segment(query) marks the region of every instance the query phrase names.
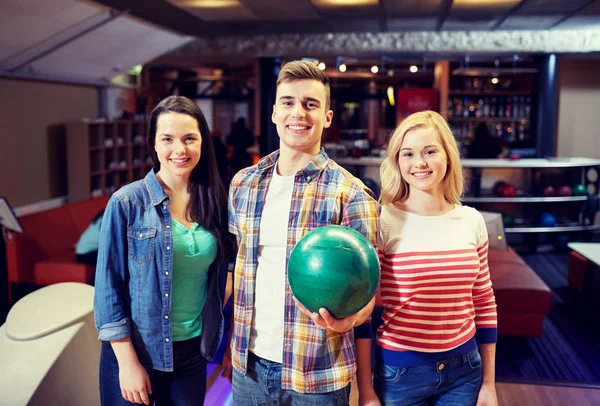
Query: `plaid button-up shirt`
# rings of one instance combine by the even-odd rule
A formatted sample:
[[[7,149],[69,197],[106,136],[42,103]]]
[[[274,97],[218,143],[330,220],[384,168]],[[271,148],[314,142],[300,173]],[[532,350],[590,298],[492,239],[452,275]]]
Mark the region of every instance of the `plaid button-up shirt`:
[[[305,234],[318,227],[333,224],[351,227],[364,235],[375,245],[378,231],[379,204],[371,197],[367,188],[347,171],[329,158],[322,148],[320,153],[302,170],[295,175],[288,227],[286,264],[282,264],[282,272],[287,272],[287,262],[292,249]],[[260,160],[258,165],[240,171],[231,182],[229,197],[229,231],[237,236],[239,244],[234,273],[234,317],[231,346],[233,368],[245,375],[255,299],[255,287],[259,239],[259,229],[266,195],[279,154],[277,151]],[[341,389],[350,383],[356,371],[356,358],[353,331],[341,334],[319,328],[295,306],[290,288],[286,277],[284,324],[284,349],[282,367],[282,389],[304,393],[325,393]]]

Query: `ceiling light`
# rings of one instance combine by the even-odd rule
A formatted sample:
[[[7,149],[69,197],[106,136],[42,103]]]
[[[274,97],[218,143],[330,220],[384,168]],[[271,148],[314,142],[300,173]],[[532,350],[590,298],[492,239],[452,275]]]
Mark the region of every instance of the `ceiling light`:
[[[393,69],[389,69],[387,73],[389,77],[390,75],[390,77],[394,76],[394,72]]]
[[[346,72],[347,67],[346,66],[346,65],[342,63],[343,64],[340,64],[338,68],[341,73]]]
[[[497,77],[495,77],[491,79],[491,83],[494,84],[498,84],[499,80]]]
[[[458,7],[484,7],[488,8],[509,7],[518,4],[521,0],[454,0],[453,6]]]
[[[374,64],[371,68],[371,72],[375,74],[379,71],[378,67],[375,65]]]
[[[312,3],[317,6],[326,7],[333,7],[354,6],[375,6],[378,4],[378,0],[312,0]]]
[[[134,75],[138,75],[141,73],[142,69],[142,65],[136,65],[134,66],[128,70],[128,73]]]
[[[169,1],[180,7],[201,8],[229,8],[233,7],[240,6],[239,0],[204,0],[200,1],[194,0],[171,0]]]
[[[387,89],[387,94],[389,102],[391,106],[395,106],[394,89],[391,85]]]
[[[318,68],[323,71],[324,69],[325,71],[326,66],[324,62],[320,62],[318,65]]]
[[[415,65],[411,65],[409,69],[411,73],[416,73],[418,71],[418,67]]]

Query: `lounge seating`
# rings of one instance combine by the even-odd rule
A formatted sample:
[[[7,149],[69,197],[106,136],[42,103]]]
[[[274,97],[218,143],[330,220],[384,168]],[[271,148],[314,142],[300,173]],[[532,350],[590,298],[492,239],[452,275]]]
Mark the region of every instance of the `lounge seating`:
[[[9,285],[9,299],[12,303],[12,285],[21,284],[47,285],[62,282],[77,282],[93,284],[95,273],[94,267],[76,262],[75,245],[78,239],[94,218],[107,204],[109,197],[103,196],[67,204],[57,208],[24,216],[19,218],[25,233],[8,232],[6,242],[8,279]]]

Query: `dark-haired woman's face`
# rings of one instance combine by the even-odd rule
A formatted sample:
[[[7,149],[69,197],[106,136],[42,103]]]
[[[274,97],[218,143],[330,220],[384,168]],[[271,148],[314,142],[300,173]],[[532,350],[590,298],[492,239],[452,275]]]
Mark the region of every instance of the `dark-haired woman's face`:
[[[202,140],[197,120],[189,115],[172,112],[160,114],[157,120],[155,143],[155,148],[161,167],[160,172],[162,177],[180,180],[181,177],[188,179],[192,171],[201,159],[201,152]]]

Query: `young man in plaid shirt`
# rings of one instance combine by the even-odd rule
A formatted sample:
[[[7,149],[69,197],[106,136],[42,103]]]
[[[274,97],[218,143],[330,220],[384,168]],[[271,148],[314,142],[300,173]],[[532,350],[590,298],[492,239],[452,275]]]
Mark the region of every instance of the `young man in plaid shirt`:
[[[287,280],[287,262],[294,245],[306,234],[317,227],[333,224],[351,227],[366,236],[372,243],[376,242],[379,206],[362,182],[331,160],[320,146],[323,130],[331,125],[333,113],[330,109],[329,83],[325,74],[310,62],[294,61],[285,65],[278,76],[276,98],[272,118],[280,138],[280,149],[261,159],[258,164],[240,171],[231,182],[229,201],[229,229],[238,239],[238,251],[233,277],[234,306],[230,353],[225,355],[223,376],[230,376],[232,368],[233,401],[237,405],[278,405],[299,404],[348,405],[350,384],[356,373],[355,339],[369,335],[370,324],[365,322],[372,312],[374,300],[356,314],[337,321],[324,309],[312,314],[295,302]]]

